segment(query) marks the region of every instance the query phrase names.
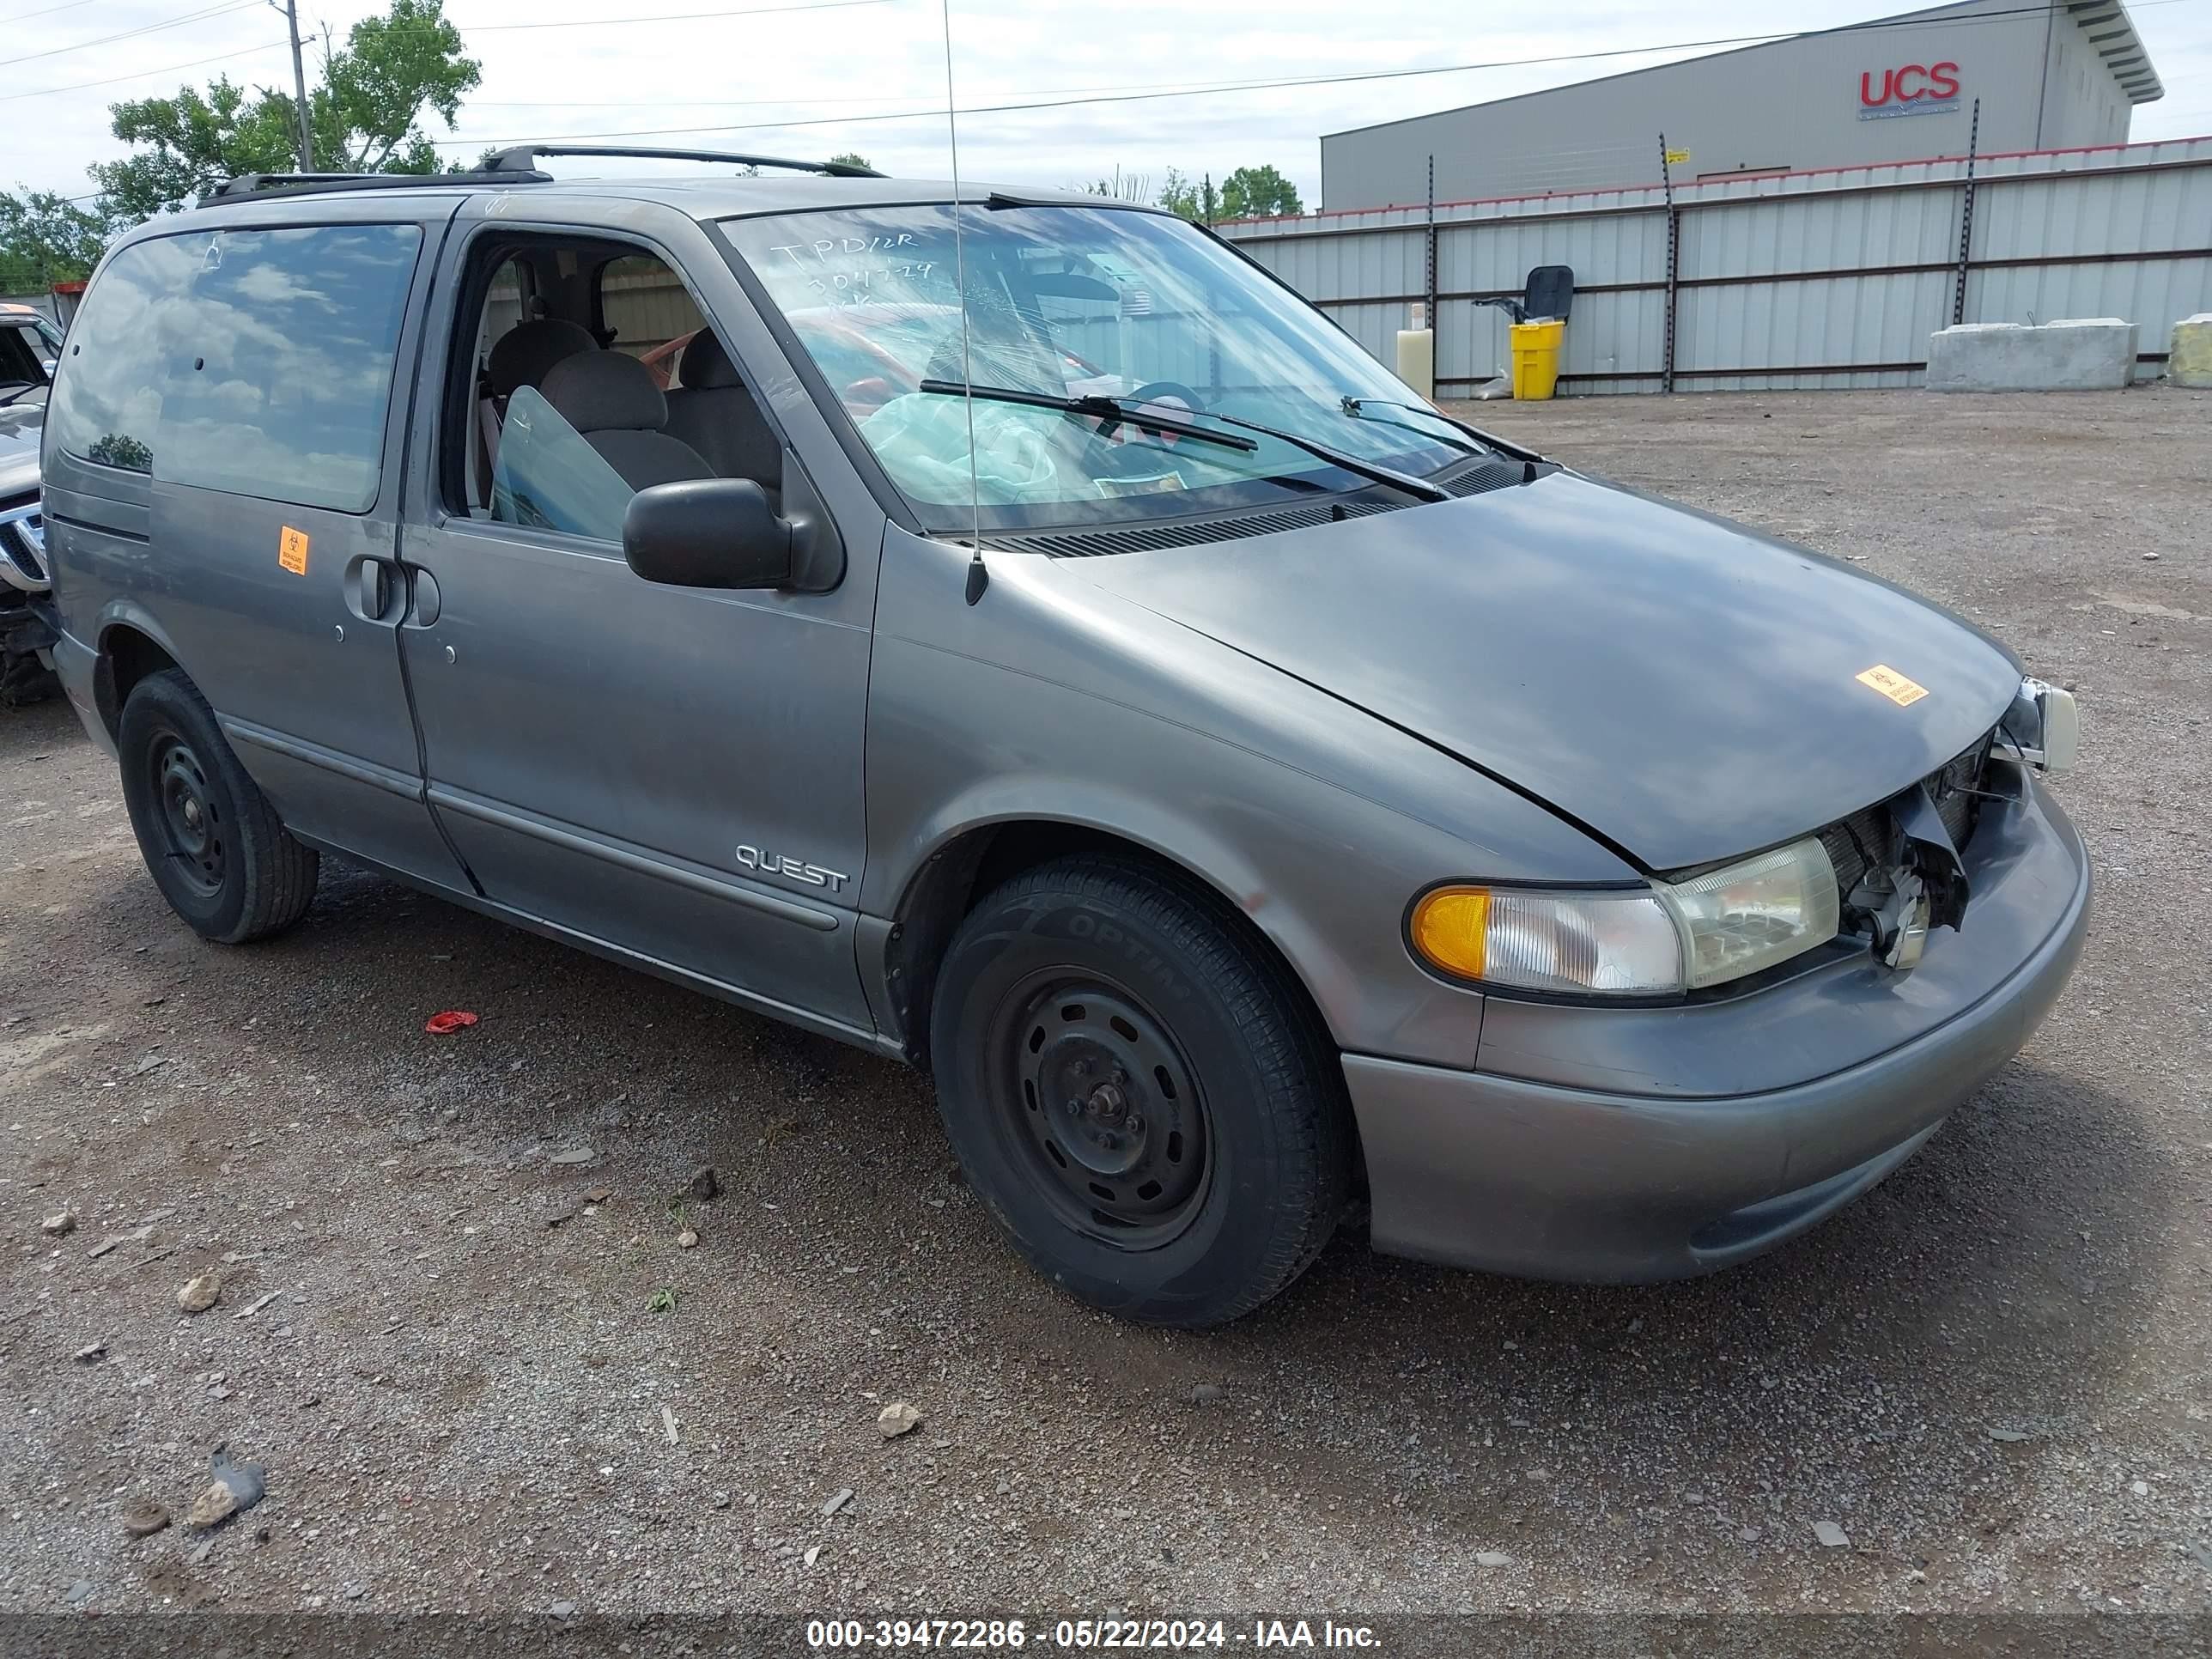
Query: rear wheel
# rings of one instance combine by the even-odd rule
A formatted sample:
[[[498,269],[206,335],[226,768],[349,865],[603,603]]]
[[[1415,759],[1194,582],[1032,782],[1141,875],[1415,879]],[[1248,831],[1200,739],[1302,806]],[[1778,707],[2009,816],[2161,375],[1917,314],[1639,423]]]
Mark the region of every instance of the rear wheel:
[[[1132,1319],[1191,1328],[1224,1322],[1256,1308],[1300,1274],[1328,1242],[1346,1200],[1350,1164],[1348,1114],[1334,1056],[1284,969],[1211,891],[1131,859],[1085,857],[1058,861],[1017,877],[979,902],[954,938],[938,981],[932,1038],[941,1112],[974,1188],[1030,1263],[1085,1302]]]
[[[202,936],[222,943],[239,943],[274,934],[297,921],[312,902],[319,871],[319,855],[286,832],[270,805],[236,760],[204,699],[180,671],[149,674],[131,690],[119,724],[118,747],[125,803],[148,869],[173,909]]]

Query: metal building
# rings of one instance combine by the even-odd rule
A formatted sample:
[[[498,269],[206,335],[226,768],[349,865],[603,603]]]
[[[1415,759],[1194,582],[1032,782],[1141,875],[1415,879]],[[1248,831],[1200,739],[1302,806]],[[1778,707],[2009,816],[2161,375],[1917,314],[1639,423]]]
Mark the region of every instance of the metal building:
[[[1645,183],[1658,174],[1662,133],[1676,183],[1966,155],[1975,103],[1980,103],[1976,150],[1984,155],[2127,143],[2133,106],[2162,97],[2163,88],[2121,0],[1971,0],[1486,103],[1326,135],[1321,139],[1323,208],[1331,211],[1425,204],[1433,156],[1437,201],[1464,201]]]

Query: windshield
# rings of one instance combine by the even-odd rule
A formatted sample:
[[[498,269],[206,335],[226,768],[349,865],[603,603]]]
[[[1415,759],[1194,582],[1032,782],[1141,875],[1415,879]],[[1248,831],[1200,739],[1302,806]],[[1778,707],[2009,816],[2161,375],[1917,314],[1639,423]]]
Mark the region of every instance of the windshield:
[[[1468,440],[1319,313],[1191,226],[1168,216],[1101,207],[969,208],[962,222],[973,384],[1057,398],[1137,398],[1205,422],[1210,411],[1294,432],[1358,459],[1423,475],[1464,458]],[[960,289],[949,204],[817,212],[725,221],[725,228],[896,486],[932,529],[967,528],[970,507],[969,415],[964,398],[922,390],[923,383],[963,380]],[[973,407],[975,489],[987,528],[1013,529],[1221,510],[1364,486],[1370,482],[1273,437],[1233,448],[1031,405],[979,399]],[[1346,398],[1415,404],[1384,422],[1347,413]]]
[[[43,362],[49,350],[32,325],[26,324],[0,324],[0,387],[44,386],[47,378]]]

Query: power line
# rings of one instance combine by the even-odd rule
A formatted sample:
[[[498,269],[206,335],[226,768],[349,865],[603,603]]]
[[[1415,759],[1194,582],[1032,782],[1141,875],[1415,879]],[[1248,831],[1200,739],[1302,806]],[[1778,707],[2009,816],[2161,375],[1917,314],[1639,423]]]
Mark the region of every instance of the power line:
[[[257,9],[260,0],[223,0],[221,3],[167,20],[103,36],[12,58],[0,60],[0,67],[28,63],[132,38],[250,9]]]
[[[114,84],[125,81],[152,77],[234,58],[285,46],[288,42],[270,41],[255,46],[161,68],[144,70],[70,85],[0,95],[0,102],[48,96]]]
[[[475,33],[551,28],[604,27],[836,9],[894,3],[894,0],[811,0],[807,3],[705,12],[501,25],[475,25],[467,32]],[[37,60],[196,21],[207,21],[240,10],[254,9],[255,0],[227,0],[222,3],[170,20],[14,59],[0,60],[0,67]],[[226,60],[267,49],[259,45],[154,70],[0,96],[0,103],[93,88],[131,80],[146,78]],[[88,0],[66,0],[66,4],[46,9],[52,12],[86,3]],[[415,26],[434,33],[439,26]],[[46,15],[37,11],[25,16]],[[444,27],[460,29],[449,22]]]
[[[451,25],[465,35],[495,32],[626,26],[678,21],[706,20],[788,13],[811,12],[894,3],[896,0],[812,0],[812,3],[797,3],[748,8],[741,9],[635,16],[609,17],[495,25]]]
[[[896,0],[805,0],[802,3],[688,13],[612,16],[521,23],[460,25],[444,19],[438,24],[394,25],[387,33],[398,33],[414,30],[433,34],[448,27],[464,34],[532,30],[627,26],[828,10],[895,3]],[[0,59],[0,67],[35,61],[198,21],[208,21],[240,10],[255,9],[258,0],[219,0],[217,4],[171,19],[15,58]],[[83,4],[86,0],[69,0],[69,4]],[[49,11],[65,9],[68,6],[54,6]],[[46,15],[36,11],[25,16]]]
[[[2046,14],[2058,0],[2048,3],[2017,6],[1947,20],[1875,21],[1826,29],[1719,38],[1433,66],[1218,82],[1165,89],[1145,88],[963,107],[958,114],[1008,113],[1253,91],[1384,82],[1481,70],[1613,59],[1671,52],[1706,50],[1868,31],[1987,24],[2018,15]],[[566,139],[624,138],[793,129],[943,118],[946,111],[940,106],[901,111],[763,122],[623,130],[526,137]],[[526,141],[477,136],[432,141],[441,147],[465,148]],[[2133,0],[2133,11],[2197,0]]]
[[[88,0],[61,0],[61,3],[47,6],[42,9],[0,18],[0,23],[12,24],[88,3]]]

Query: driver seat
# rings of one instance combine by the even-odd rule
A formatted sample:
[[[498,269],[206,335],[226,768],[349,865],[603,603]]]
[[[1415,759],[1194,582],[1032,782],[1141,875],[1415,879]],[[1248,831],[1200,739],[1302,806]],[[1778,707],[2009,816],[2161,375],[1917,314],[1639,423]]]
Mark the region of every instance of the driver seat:
[[[753,479],[775,500],[781,482],[781,447],[713,329],[702,326],[684,347],[679,361],[680,386],[667,392],[667,434],[688,444],[708,461],[719,477]]]

